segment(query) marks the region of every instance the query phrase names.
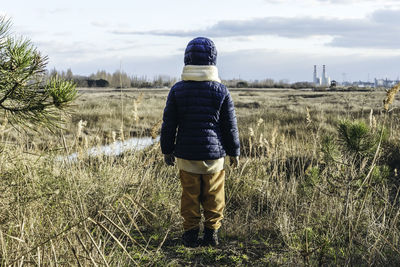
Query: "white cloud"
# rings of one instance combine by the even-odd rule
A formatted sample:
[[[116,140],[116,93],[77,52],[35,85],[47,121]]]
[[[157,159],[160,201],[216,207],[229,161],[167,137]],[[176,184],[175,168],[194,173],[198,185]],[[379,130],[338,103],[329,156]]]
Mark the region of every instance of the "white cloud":
[[[292,38],[304,38],[312,36],[319,36],[324,35],[333,37],[332,41],[326,45],[341,47],[368,47],[398,49],[400,48],[400,10],[381,10],[373,12],[370,16],[360,19],[342,19],[322,17],[294,17],[290,18],[280,17],[274,17],[256,18],[249,20],[229,20],[221,21],[205,29],[186,31],[177,30],[173,31],[162,30],[142,31],[124,31],[116,30],[112,31],[113,34],[126,35],[150,35],[180,37],[206,36],[215,37],[232,37],[255,36],[259,35],[266,36],[276,36]]]
[[[98,21],[93,21],[92,20],[91,25],[95,27],[104,28],[109,26],[109,23],[104,21],[100,21],[96,20]]]

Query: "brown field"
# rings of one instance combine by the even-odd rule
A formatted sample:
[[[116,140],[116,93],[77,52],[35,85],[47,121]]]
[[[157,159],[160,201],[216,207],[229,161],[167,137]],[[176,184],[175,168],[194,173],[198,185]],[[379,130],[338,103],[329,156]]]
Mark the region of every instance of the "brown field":
[[[63,128],[51,133],[46,129],[24,130],[18,126],[14,128],[3,118],[0,124],[0,265],[43,265],[47,266],[70,265],[142,266],[219,265],[233,266],[298,265],[393,265],[400,262],[400,210],[398,172],[400,165],[399,137],[399,101],[395,100],[388,113],[383,110],[384,91],[358,92],[316,92],[304,90],[255,89],[230,90],[235,102],[242,148],[239,168],[233,170],[227,165],[226,195],[227,205],[221,233],[222,245],[219,249],[207,248],[186,249],[180,244],[181,222],[179,212],[180,186],[176,169],[164,165],[159,143],[135,153],[125,153],[117,157],[88,157],[85,152],[89,148],[135,137],[158,136],[167,90],[159,89],[139,90],[134,88],[119,90],[82,89]],[[61,155],[68,155],[78,151],[78,162],[64,162],[56,159]]]

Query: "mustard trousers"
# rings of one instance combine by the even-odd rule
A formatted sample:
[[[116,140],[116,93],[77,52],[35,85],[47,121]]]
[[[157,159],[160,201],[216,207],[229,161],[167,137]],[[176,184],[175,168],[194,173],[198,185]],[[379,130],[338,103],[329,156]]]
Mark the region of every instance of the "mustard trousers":
[[[180,179],[182,187],[181,208],[181,215],[184,220],[183,227],[185,231],[196,228],[199,228],[199,224],[201,220],[200,204],[203,208],[205,221],[204,222],[204,226],[210,229],[214,229],[215,230],[220,228],[223,217],[223,213],[225,206],[225,194],[224,190],[225,176],[225,171],[223,170],[219,172],[211,174],[196,174],[180,170]]]

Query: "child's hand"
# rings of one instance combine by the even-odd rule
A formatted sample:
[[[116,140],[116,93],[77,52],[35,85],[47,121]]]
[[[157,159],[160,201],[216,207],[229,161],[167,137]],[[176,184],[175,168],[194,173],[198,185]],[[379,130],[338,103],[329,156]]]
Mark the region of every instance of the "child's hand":
[[[173,154],[165,154],[164,156],[164,160],[167,165],[170,166],[174,166],[175,162],[175,158]]]
[[[234,167],[235,168],[239,166],[239,156],[233,157],[234,156],[229,156],[230,161],[230,165]]]

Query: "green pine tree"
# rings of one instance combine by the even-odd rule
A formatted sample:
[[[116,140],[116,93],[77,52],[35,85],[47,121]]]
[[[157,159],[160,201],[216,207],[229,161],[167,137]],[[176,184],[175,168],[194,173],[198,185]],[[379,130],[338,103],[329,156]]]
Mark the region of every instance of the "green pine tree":
[[[21,124],[32,127],[40,125],[51,129],[60,125],[60,115],[66,112],[69,105],[77,96],[76,88],[74,83],[70,81],[65,81],[57,77],[48,78],[46,68],[48,57],[42,55],[28,39],[14,36],[10,33],[11,22],[3,17],[0,17],[0,116],[5,114],[10,122]]]

